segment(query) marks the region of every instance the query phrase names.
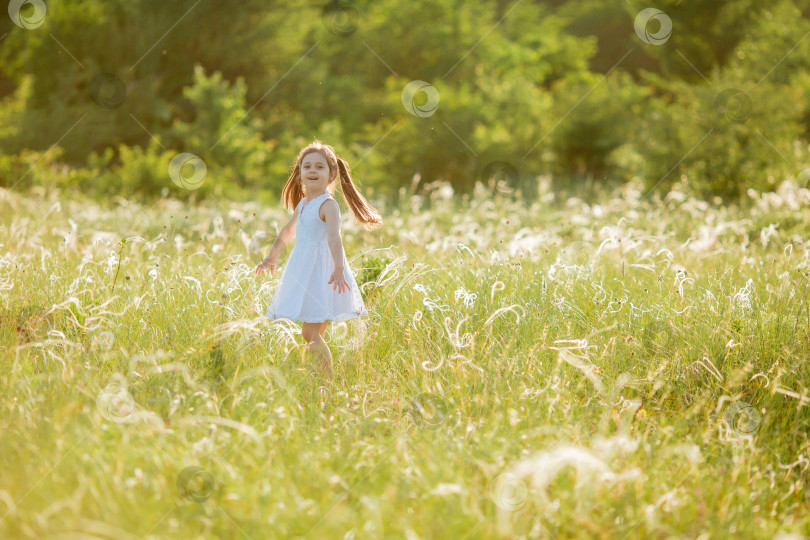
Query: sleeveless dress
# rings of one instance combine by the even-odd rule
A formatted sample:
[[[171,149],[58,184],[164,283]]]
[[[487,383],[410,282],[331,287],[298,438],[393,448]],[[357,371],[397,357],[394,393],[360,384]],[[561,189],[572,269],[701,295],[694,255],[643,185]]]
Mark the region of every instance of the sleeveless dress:
[[[339,293],[329,281],[335,266],[327,237],[327,224],[318,216],[321,205],[328,199],[335,200],[326,192],[308,201],[303,198],[295,209],[298,213],[295,242],[266,315],[270,320],[287,319],[299,322],[315,323],[351,319],[368,315],[362,296],[346,259],[345,252],[341,249],[344,268],[344,279],[351,289]]]

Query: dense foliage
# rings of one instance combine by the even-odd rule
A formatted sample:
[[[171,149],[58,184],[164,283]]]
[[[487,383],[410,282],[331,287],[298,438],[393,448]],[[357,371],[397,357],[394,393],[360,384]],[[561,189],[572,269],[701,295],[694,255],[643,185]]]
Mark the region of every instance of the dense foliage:
[[[213,0],[48,0],[44,16],[33,1],[21,6],[17,23],[4,16],[0,25],[0,186],[76,187],[99,196],[222,196],[276,199],[298,149],[316,137],[335,146],[354,168],[361,183],[377,194],[397,196],[399,189],[445,179],[459,192],[469,191],[476,180],[505,175],[531,197],[539,175],[550,174],[559,185],[582,189],[602,182],[623,183],[637,176],[650,188],[665,188],[684,178],[697,195],[735,198],[749,187],[764,191],[808,167],[810,32],[807,0],[711,2],[658,1],[659,16],[644,16],[650,5],[633,0],[541,1],[380,0],[302,5],[274,0],[246,0],[235,5]],[[203,159],[208,173],[196,191],[174,184],[167,171],[172,158],[183,151]],[[410,81],[426,81],[432,88],[402,96]]]
[[[545,179],[533,204],[489,193],[481,184],[459,199],[444,185],[380,209],[389,221],[373,235],[347,219],[344,242],[370,317],[330,324],[325,336],[335,358],[335,379],[328,383],[318,376],[297,324],[264,317],[280,277],[253,273],[286,215],[280,207],[224,200],[95,203],[55,192],[34,197],[0,189],[0,228],[3,245],[0,272],[0,534],[2,539],[492,539],[606,539],[729,538],[793,540],[810,538],[808,474],[810,450],[810,241],[810,191],[784,181],[774,193],[747,192],[742,205],[711,206],[675,188],[662,200],[643,198],[637,181],[611,193],[596,193],[595,204],[559,196]]]

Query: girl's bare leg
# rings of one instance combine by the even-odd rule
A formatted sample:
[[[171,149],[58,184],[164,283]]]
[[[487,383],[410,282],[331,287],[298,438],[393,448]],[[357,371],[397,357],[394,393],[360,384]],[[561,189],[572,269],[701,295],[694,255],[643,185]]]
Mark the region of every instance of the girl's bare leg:
[[[331,380],[332,374],[332,356],[328,346],[322,337],[327,323],[303,323],[302,332],[304,338],[309,346],[309,350],[315,358],[318,369],[327,380]]]

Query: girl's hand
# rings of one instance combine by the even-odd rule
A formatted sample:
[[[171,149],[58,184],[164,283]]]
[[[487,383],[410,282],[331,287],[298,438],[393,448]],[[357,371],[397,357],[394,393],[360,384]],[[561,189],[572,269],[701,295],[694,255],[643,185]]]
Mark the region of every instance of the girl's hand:
[[[334,281],[333,290],[337,290],[340,295],[344,289],[351,290],[344,277],[344,272],[342,268],[335,268],[329,281],[328,284],[332,284]]]
[[[256,274],[258,275],[268,268],[270,269],[271,277],[274,273],[276,264],[275,260],[270,261],[264,260],[256,267]]]

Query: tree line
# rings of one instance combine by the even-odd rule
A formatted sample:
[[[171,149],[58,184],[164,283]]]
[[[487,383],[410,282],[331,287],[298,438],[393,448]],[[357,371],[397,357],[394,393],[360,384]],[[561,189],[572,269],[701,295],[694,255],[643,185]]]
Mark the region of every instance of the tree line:
[[[78,189],[97,196],[258,197],[276,201],[298,150],[316,138],[333,145],[371,193],[396,197],[402,188],[417,192],[435,180],[449,181],[457,192],[469,191],[477,181],[504,179],[531,197],[538,175],[550,175],[559,186],[618,184],[639,177],[649,189],[665,190],[680,181],[700,195],[734,199],[750,188],[765,190],[808,167],[810,28],[808,0],[703,2],[661,1],[654,4],[624,0],[534,1],[389,0],[295,4],[270,0],[245,0],[237,4],[208,0],[12,0],[0,29],[0,186],[19,188],[46,186]]]

